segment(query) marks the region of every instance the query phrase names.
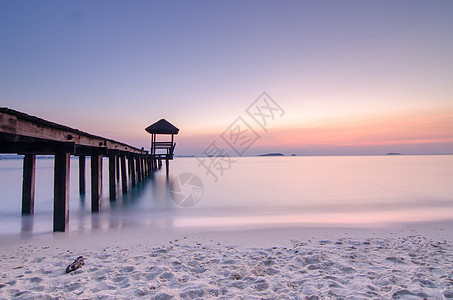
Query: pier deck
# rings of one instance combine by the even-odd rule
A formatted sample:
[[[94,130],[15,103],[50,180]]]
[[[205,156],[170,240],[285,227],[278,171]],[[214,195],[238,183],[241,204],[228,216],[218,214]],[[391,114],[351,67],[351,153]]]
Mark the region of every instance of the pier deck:
[[[109,190],[110,200],[114,202],[117,197],[117,182],[121,176],[122,192],[126,193],[128,189],[128,178],[133,186],[162,165],[159,157],[152,156],[147,151],[110,139],[98,136],[7,108],[0,107],[0,153],[24,154],[23,177],[22,208],[22,215],[33,214],[34,208],[35,166],[36,155],[51,155],[55,156],[54,173],[54,214],[53,231],[66,231],[68,226],[69,206],[69,177],[70,155],[79,156],[79,190],[81,194],[85,194],[85,156],[91,156],[91,212],[99,212],[101,208],[102,160],[104,156],[109,157]]]

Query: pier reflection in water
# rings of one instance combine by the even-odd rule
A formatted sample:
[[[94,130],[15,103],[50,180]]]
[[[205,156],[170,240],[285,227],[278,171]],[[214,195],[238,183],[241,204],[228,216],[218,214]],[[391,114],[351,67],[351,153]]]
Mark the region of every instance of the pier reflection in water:
[[[167,177],[164,170],[159,170],[134,186],[128,186],[128,193],[122,193],[119,185],[116,201],[109,201],[109,184],[108,179],[103,181],[102,189],[101,208],[100,213],[91,213],[90,186],[87,186],[86,195],[80,195],[78,189],[78,173],[77,158],[72,158],[71,162],[70,181],[70,196],[69,231],[85,231],[109,229],[119,229],[131,226],[172,227],[172,213],[176,208],[169,197],[168,188],[171,177]],[[11,233],[25,235],[41,234],[52,231],[53,195],[53,159],[43,159],[37,158],[36,175],[37,179],[35,209],[34,215],[21,216],[20,205],[20,184],[22,169],[22,159],[13,159],[0,162],[6,168],[0,168],[0,187],[4,192],[2,198],[2,210],[0,214],[0,234]],[[108,159],[103,159],[103,166],[104,176],[108,171]],[[90,181],[90,174],[87,174],[87,181]]]

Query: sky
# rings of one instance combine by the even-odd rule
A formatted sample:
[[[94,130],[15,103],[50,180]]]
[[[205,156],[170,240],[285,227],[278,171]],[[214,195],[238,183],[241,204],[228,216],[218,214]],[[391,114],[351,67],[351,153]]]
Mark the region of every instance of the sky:
[[[271,152],[302,155],[369,155],[399,152],[406,154],[453,154],[453,1],[302,1],[58,1],[0,0],[0,105],[98,135],[107,137],[139,147],[149,147],[150,137],[143,129],[163,117],[181,130],[177,138],[176,155],[200,155],[215,146],[232,155],[252,155]],[[281,108],[261,117],[248,113],[263,101],[263,91],[269,105]],[[253,135],[254,140],[240,139],[231,132],[236,129]],[[259,125],[266,118],[266,126]]]

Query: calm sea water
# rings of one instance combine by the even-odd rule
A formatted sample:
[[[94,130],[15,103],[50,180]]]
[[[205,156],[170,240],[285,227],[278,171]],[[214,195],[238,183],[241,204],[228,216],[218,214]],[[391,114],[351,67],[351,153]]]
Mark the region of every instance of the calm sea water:
[[[111,203],[108,196],[108,161],[104,160],[102,212],[98,214],[90,214],[90,174],[86,174],[86,197],[80,197],[78,190],[78,165],[76,159],[71,159],[70,206],[69,231],[82,231],[118,229],[134,226],[147,226],[151,229],[191,227],[209,228],[216,227],[228,228],[281,226],[291,224],[325,226],[376,226],[453,219],[453,156],[343,156],[339,157],[257,157],[235,158],[229,169],[224,170],[217,180],[202,167],[195,158],[178,158],[171,162],[170,176],[167,180],[164,168],[131,190],[129,194],[123,195],[120,189],[117,201]],[[52,231],[53,191],[53,159],[37,159],[35,203],[35,214],[31,217],[21,217],[22,160],[13,160],[0,160],[0,234],[21,233],[41,234]],[[175,189],[176,177],[183,180],[179,195],[185,196],[195,191],[198,203],[189,207],[180,207],[170,198],[169,189]],[[184,184],[184,178],[197,175],[203,188],[193,189],[188,183]]]

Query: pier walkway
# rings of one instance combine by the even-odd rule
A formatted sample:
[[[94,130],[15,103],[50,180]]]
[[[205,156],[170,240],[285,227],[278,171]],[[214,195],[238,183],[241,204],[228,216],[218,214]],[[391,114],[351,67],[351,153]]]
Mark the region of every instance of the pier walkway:
[[[68,227],[69,215],[69,184],[70,156],[79,156],[79,191],[81,195],[85,195],[85,158],[89,155],[91,163],[91,212],[101,212],[102,161],[102,157],[109,157],[109,196],[111,201],[115,201],[117,197],[117,185],[121,179],[122,193],[128,193],[128,181],[133,186],[157,169],[161,167],[162,161],[159,157],[153,156],[143,149],[139,149],[121,142],[91,134],[4,107],[0,107],[0,153],[7,153],[24,155],[23,170],[22,211],[23,215],[33,214],[34,208],[35,174],[36,155],[53,155],[55,159],[54,168],[54,198],[53,231],[66,231]]]

